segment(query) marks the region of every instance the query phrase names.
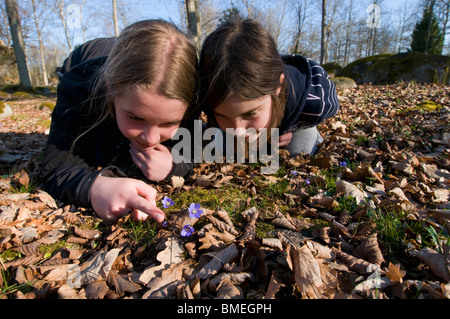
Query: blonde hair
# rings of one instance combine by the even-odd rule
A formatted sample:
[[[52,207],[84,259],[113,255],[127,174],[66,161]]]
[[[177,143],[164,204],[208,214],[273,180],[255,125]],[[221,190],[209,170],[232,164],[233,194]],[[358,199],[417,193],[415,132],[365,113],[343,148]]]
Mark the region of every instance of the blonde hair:
[[[185,113],[185,122],[188,116],[196,115],[194,100],[195,96],[197,69],[197,50],[192,41],[172,23],[158,19],[150,19],[137,22],[127,27],[121,32],[104,64],[96,75],[91,93],[90,104],[91,111],[98,112],[99,108],[98,103],[101,103],[100,113],[97,121],[86,131],[76,138],[71,149],[71,153],[77,141],[92,129],[109,117],[115,117],[114,98],[134,90],[151,90],[155,93],[171,99],[177,99],[185,102],[188,107]]]
[[[125,94],[131,90],[151,90],[155,93],[173,99],[178,99],[189,105],[193,102],[195,94],[195,83],[197,63],[197,51],[192,41],[173,24],[163,20],[144,20],[133,24],[124,29],[117,40],[101,71],[99,85],[106,85],[107,93],[107,112],[113,115],[113,100],[116,96]]]

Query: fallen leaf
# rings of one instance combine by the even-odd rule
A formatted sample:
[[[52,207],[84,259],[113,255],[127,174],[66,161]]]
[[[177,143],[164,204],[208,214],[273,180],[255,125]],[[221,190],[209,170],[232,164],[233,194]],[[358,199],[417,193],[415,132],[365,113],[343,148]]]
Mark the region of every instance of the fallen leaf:
[[[242,289],[240,287],[233,284],[231,282],[229,279],[224,279],[219,285],[217,289],[217,292],[216,299],[242,299],[244,296]]]
[[[445,256],[428,247],[424,247],[419,251],[414,251],[410,254],[419,258],[423,262],[430,267],[431,270],[437,275],[447,281],[450,281],[450,266],[449,261],[450,261],[448,252],[449,248],[445,249]]]
[[[107,281],[110,286],[114,287],[117,295],[122,296],[126,293],[124,292],[134,293],[138,291],[141,287],[139,284],[131,282],[127,277],[120,274],[117,271],[113,270],[109,272],[107,277]]]
[[[320,298],[323,292],[324,285],[321,277],[320,266],[308,247],[304,245],[300,247],[292,245],[287,248],[287,262],[294,274],[296,285],[299,290],[302,294],[303,298],[307,298],[316,299]]]
[[[208,264],[201,268],[197,275],[202,280],[209,278],[217,274],[222,268],[226,264],[235,260],[238,256],[238,250],[235,244],[232,244],[227,247],[217,252],[210,253],[206,254],[212,258]]]
[[[391,281],[396,282],[402,283],[403,279],[403,278],[406,274],[406,271],[400,269],[400,265],[399,264],[395,265],[390,262],[389,263],[388,270],[386,270],[386,275]]]
[[[353,254],[357,257],[365,260],[370,263],[375,264],[381,266],[384,260],[382,253],[379,247],[377,238],[377,234],[372,234],[366,239],[362,241],[360,245],[359,245],[354,249]]]

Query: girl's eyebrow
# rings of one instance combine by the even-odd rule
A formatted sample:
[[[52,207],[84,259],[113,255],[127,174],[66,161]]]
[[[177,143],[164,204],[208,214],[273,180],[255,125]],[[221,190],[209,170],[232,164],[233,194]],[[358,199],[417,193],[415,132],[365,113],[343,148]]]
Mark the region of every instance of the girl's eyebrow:
[[[258,110],[264,106],[263,104],[260,105],[250,110],[248,110],[245,112],[238,115],[236,116],[240,116],[248,114],[254,112]],[[217,115],[224,116],[224,115],[219,113],[215,111],[214,110],[215,115]]]
[[[174,119],[176,120],[166,122],[161,124],[161,125],[165,126],[172,125],[180,124],[181,123],[183,119]],[[135,117],[135,118],[144,120],[146,120],[138,115],[137,115],[133,112],[129,110],[125,110],[124,108],[124,112],[129,116]]]

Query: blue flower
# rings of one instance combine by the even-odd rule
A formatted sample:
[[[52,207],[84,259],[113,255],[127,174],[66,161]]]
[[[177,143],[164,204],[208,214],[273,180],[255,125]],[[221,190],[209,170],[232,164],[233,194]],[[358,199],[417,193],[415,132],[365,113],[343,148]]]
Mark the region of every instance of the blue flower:
[[[164,227],[164,228],[168,226],[168,222],[167,221],[163,221],[162,223],[162,227]]]
[[[196,203],[191,203],[188,209],[189,213],[189,217],[194,218],[199,218],[203,212],[203,210],[200,210],[200,205],[199,203],[195,204]]]
[[[173,200],[172,202],[172,199],[166,196],[162,199],[163,207],[163,208],[167,208],[173,206],[175,204]]]
[[[290,170],[290,173],[295,176],[299,175],[297,174],[299,173],[295,170]]]
[[[194,228],[192,226],[188,225],[184,225],[181,231],[181,236],[186,237],[187,237],[191,236],[194,231]]]
[[[347,162],[345,161],[341,161],[343,162],[340,162],[339,166],[340,164],[340,167],[347,167]]]
[[[305,183],[306,181],[306,185],[310,185],[310,180],[308,179],[306,179]]]

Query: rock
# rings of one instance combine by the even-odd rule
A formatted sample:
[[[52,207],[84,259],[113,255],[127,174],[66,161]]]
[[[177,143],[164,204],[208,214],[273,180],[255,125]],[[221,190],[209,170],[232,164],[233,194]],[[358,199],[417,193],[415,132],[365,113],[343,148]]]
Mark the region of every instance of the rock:
[[[341,71],[336,74],[336,77],[345,77],[353,79],[357,84],[362,84],[364,83],[363,79],[365,75],[367,70],[375,63],[388,57],[392,56],[392,54],[381,54],[367,57],[359,59],[351,63],[344,67]]]
[[[13,114],[13,110],[12,109],[7,103],[3,102],[0,101],[0,118],[8,117],[12,115]]]
[[[418,83],[430,83],[450,85],[450,56],[428,54],[417,52],[410,52],[397,54],[378,61],[371,65],[367,70],[362,80],[364,83],[383,84],[390,84],[398,82],[407,82],[414,81]]]
[[[337,63],[333,62],[331,62],[329,63],[323,64],[322,66],[327,73],[330,77],[330,78],[334,78],[342,69],[342,66]]]
[[[357,87],[357,85],[355,81],[351,78],[343,77],[333,77],[332,80],[336,87],[337,88],[353,88]]]

